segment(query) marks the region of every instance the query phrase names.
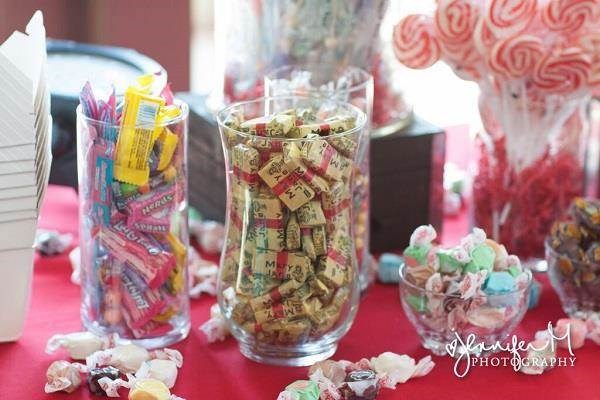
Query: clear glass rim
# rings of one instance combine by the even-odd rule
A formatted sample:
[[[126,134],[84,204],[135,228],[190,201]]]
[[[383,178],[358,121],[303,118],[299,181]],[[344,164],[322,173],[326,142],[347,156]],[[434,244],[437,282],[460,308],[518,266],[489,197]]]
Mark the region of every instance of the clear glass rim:
[[[346,89],[340,90],[335,90],[336,92],[345,93],[354,93],[365,89],[368,85],[372,85],[374,82],[373,76],[366,70],[356,66],[351,65],[346,67],[342,70],[343,72],[338,75],[338,79],[341,77],[346,75],[346,73],[350,74],[357,73],[362,79],[357,83]],[[298,65],[288,64],[284,65],[268,70],[265,74],[264,78],[265,84],[265,91],[267,80],[271,81],[281,79],[287,79],[285,78],[276,76],[280,73],[289,71],[290,73],[294,71],[300,71],[313,72],[307,63],[296,64]],[[307,90],[307,92],[317,97],[320,93],[323,98],[323,92],[316,88]],[[289,79],[291,74],[287,74]]]
[[[600,270],[600,264],[591,262],[585,262],[578,260],[573,259],[572,257],[566,254],[557,251],[550,245],[551,237],[547,236],[544,243],[546,251],[550,253],[553,256],[557,258],[561,257],[567,259],[575,266],[584,268],[589,267]],[[548,267],[550,267],[550,263],[548,263]],[[550,260],[546,259],[547,263]]]
[[[404,272],[406,268],[406,264],[402,263],[399,269],[400,284],[404,285],[420,292],[423,294],[444,298],[459,299],[463,301],[466,301],[474,299],[497,298],[501,298],[508,295],[525,292],[527,290],[531,287],[533,281],[533,277],[532,273],[529,269],[525,268],[524,271],[527,275],[528,279],[526,287],[521,288],[517,288],[510,291],[498,294],[487,294],[484,296],[476,295],[468,299],[464,299],[459,295],[434,292],[418,286],[406,280]]]
[[[157,127],[166,127],[170,125],[177,124],[187,119],[189,114],[189,107],[186,102],[182,101],[178,99],[174,99],[173,104],[179,107],[181,111],[180,115],[172,119],[163,121],[159,124],[155,125]],[[82,107],[80,103],[76,108],[76,112],[78,119],[80,118],[90,124],[107,127],[114,128],[123,128],[125,127],[134,128],[140,125],[124,126],[120,124],[113,124],[103,121],[91,118],[83,114]]]
[[[222,109],[216,115],[217,123],[221,129],[231,131],[242,137],[250,139],[261,139],[270,141],[293,142],[304,142],[316,140],[327,140],[346,137],[361,131],[366,127],[366,122],[367,118],[365,113],[357,107],[348,102],[335,100],[328,98],[309,95],[305,96],[295,95],[289,96],[265,96],[250,100],[233,103]],[[307,100],[326,101],[336,105],[351,109],[357,117],[355,127],[349,130],[333,134],[312,139],[308,138],[294,138],[280,137],[260,136],[229,127],[224,124],[224,119],[232,113],[235,109],[254,104],[264,104],[270,101],[284,101],[287,100]]]

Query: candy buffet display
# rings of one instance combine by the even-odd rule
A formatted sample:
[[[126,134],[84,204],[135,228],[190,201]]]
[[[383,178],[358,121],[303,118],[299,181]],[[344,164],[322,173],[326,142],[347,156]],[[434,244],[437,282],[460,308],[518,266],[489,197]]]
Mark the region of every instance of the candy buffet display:
[[[341,400],[372,400],[377,398],[381,388],[395,389],[398,383],[404,383],[410,379],[425,376],[432,370],[435,365],[430,356],[425,357],[417,362],[412,358],[406,355],[401,355],[390,352],[386,352],[370,359],[363,358],[357,362],[326,360],[318,362],[311,366],[308,372],[309,380],[296,381],[286,387],[279,395],[277,400],[328,400],[332,399]]]
[[[267,72],[264,81],[265,96],[308,95],[342,101],[351,103],[365,113],[367,117],[366,127],[360,140],[360,151],[356,156],[356,162],[357,168],[354,175],[354,189],[352,195],[352,201],[355,231],[355,245],[359,267],[359,275],[361,290],[365,290],[374,279],[374,270],[371,266],[373,262],[369,249],[370,237],[370,148],[371,120],[373,105],[373,78],[368,72],[356,67],[348,67],[341,69],[326,66],[313,72],[306,66],[299,66],[287,65]]]
[[[576,317],[586,317],[592,315],[600,315],[600,200],[576,198],[571,206],[569,218],[555,222],[546,241],[546,257],[548,264],[548,273],[552,284],[559,296],[564,310],[568,315]]]
[[[188,239],[187,216],[187,182],[186,159],[187,105],[175,100],[161,76],[145,75],[127,89],[123,100],[117,100],[113,90],[106,98],[96,96],[90,84],[86,84],[81,93],[81,105],[78,109],[78,146],[82,299],[82,318],[85,328],[100,335],[115,332],[125,338],[135,339],[147,347],[162,346],[185,338],[190,328],[186,270]]]
[[[475,337],[475,343],[491,344],[504,341],[522,319],[528,307],[532,276],[530,271],[522,267],[518,257],[509,254],[504,246],[487,238],[483,230],[475,228],[472,233],[463,238],[457,246],[444,248],[434,244],[437,234],[431,226],[421,226],[414,231],[410,244],[404,252],[405,264],[400,270],[400,295],[404,311],[421,338],[423,346],[438,355],[448,355],[446,346],[459,337],[464,341],[472,333]]]
[[[353,238],[355,228],[351,204],[354,174],[366,117],[364,113],[352,105],[316,97],[293,96],[285,98],[264,98],[231,106],[218,113],[218,119],[225,153],[228,188],[226,234],[226,244],[222,254],[218,293],[219,303],[243,354],[257,361],[287,365],[308,365],[328,357],[335,351],[338,341],[348,330],[356,312],[358,299],[358,273]]]
[[[506,245],[509,250],[525,260],[542,257],[544,239],[553,221],[565,211],[571,199],[583,193],[584,171],[584,152],[587,136],[587,120],[586,109],[590,93],[599,87],[597,62],[600,52],[597,27],[600,22],[600,9],[597,0],[563,0],[557,1],[519,0],[492,0],[484,2],[469,0],[439,0],[434,16],[408,15],[394,29],[395,53],[399,61],[412,68],[427,68],[441,58],[450,65],[459,77],[476,82],[481,89],[479,108],[485,131],[478,136],[480,154],[479,167],[474,182],[475,224],[482,227],[496,240]]]

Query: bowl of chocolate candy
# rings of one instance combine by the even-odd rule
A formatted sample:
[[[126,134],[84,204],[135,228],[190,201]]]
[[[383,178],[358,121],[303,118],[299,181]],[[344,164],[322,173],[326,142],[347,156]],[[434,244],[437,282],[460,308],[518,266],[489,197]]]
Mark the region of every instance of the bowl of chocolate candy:
[[[555,222],[546,241],[546,258],[548,265],[548,272],[551,283],[558,295],[565,313],[573,317],[586,318],[594,314],[598,315],[600,311],[600,200],[576,198],[571,206],[568,218]]]
[[[508,253],[504,246],[488,238],[483,230],[476,228],[460,241],[459,245],[451,247],[442,247],[434,243],[437,235],[432,226],[420,226],[411,236],[410,245],[404,252],[405,263],[400,268],[400,297],[405,314],[416,330],[423,346],[437,355],[450,355],[457,358],[465,354],[480,356],[501,350],[498,345],[504,342],[523,318],[528,306],[532,279],[531,271],[522,267],[519,258]]]

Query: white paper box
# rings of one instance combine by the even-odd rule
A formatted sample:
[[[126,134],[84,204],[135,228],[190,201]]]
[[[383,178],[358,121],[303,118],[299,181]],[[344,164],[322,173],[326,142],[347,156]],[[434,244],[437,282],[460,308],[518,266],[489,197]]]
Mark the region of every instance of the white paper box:
[[[4,251],[0,251],[0,283],[0,342],[14,341],[18,339],[22,334],[28,306],[30,294],[33,271],[33,259],[34,251],[32,247],[27,249]]]

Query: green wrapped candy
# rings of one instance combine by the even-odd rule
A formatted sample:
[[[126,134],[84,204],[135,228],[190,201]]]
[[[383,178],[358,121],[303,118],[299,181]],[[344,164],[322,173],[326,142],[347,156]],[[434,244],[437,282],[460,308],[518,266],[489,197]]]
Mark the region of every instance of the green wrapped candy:
[[[411,295],[406,296],[406,300],[417,312],[422,313],[427,312],[427,297],[421,296]]]
[[[436,253],[438,258],[440,267],[440,271],[444,273],[452,273],[458,269],[463,267],[463,264],[457,260],[448,252],[444,250],[441,250]]]
[[[299,380],[292,383],[285,388],[286,391],[292,392],[298,394],[298,400],[318,400],[320,395],[320,391],[316,383],[312,381],[306,380]]]
[[[427,263],[427,256],[432,245],[413,245],[415,246],[410,246],[406,248],[404,252],[404,256],[409,266],[413,266],[424,265]],[[411,261],[411,259],[415,261],[413,264]]]
[[[487,269],[490,273],[493,269],[495,258],[495,253],[493,249],[485,244],[481,244],[472,249],[470,253],[471,260],[465,267],[464,271],[474,273],[480,270]]]

